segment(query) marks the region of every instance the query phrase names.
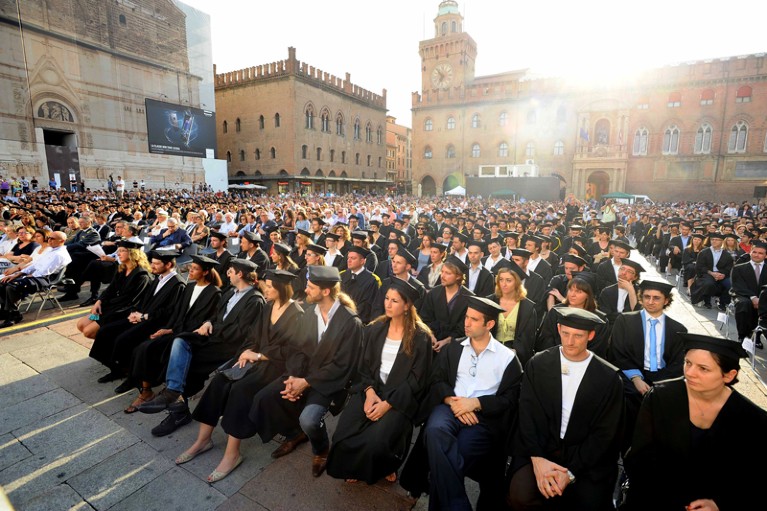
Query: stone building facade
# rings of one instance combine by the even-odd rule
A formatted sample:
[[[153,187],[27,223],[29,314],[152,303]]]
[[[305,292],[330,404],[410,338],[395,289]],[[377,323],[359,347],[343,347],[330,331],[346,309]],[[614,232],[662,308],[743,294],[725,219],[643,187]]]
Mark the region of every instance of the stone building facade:
[[[230,72],[215,74],[215,86],[217,113],[217,138],[220,157],[227,159],[230,183],[251,183],[267,186],[269,193],[334,193],[365,192],[385,193],[395,184],[387,178],[386,155],[386,89],[379,95],[353,84],[349,73],[342,79],[298,60],[295,48],[290,47],[287,59]]]
[[[68,189],[71,176],[91,189],[104,188],[109,175],[122,176],[128,182],[144,179],[149,187],[200,182],[205,178],[200,158],[148,154],[145,98],[199,107],[202,77],[190,71],[187,23],[186,5],[169,0],[147,0],[142,2],[89,0],[0,0],[0,91],[0,175],[38,179],[42,185],[54,176]],[[207,27],[209,47],[209,18],[198,11],[194,21]]]
[[[408,194],[412,193],[412,129],[406,126],[402,125],[396,123],[396,118],[392,116],[387,116],[387,170],[390,180],[396,183],[396,192],[402,194]]]
[[[469,34],[463,31],[463,18],[455,0],[445,0],[439,4],[434,37],[420,42],[422,90],[413,94],[413,190],[426,195],[444,192],[460,184],[465,186],[467,176],[502,174],[513,167],[528,165],[541,176],[558,176],[562,195],[571,192],[581,198],[600,197],[609,191],[648,195],[655,200],[743,199],[754,197],[755,187],[767,184],[767,68],[764,53],[673,65],[647,71],[630,81],[586,89],[561,78],[537,77],[525,69],[488,76],[474,76],[477,46]]]

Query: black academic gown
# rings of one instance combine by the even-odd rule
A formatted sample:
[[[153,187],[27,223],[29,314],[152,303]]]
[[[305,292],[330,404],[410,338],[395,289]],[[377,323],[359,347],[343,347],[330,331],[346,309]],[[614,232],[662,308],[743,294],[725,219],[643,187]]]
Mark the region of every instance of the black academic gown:
[[[233,256],[228,250],[225,250],[219,255],[215,252],[206,256],[219,262],[215,269],[219,275],[222,280],[222,290],[227,289],[230,285],[229,278],[227,275],[227,271],[230,265],[230,261]]]
[[[551,347],[561,345],[561,340],[559,335],[557,326],[560,315],[557,310],[566,306],[563,304],[555,304],[544,319],[539,331],[535,345],[535,352],[543,351]],[[602,311],[597,310],[593,313],[597,315],[606,323],[598,325],[595,330],[595,337],[589,344],[589,350],[603,358],[607,359],[610,342],[610,335],[611,329],[606,316]]]
[[[263,280],[270,263],[269,257],[265,251],[260,247],[258,247],[252,256],[248,257],[247,253],[242,251],[235,257],[243,259],[248,259],[257,265],[257,273],[259,280]]]
[[[222,427],[227,434],[239,439],[250,438],[256,434],[255,425],[248,420],[248,414],[255,394],[270,383],[288,371],[300,369],[303,359],[301,355],[311,351],[312,347],[307,337],[301,333],[300,326],[304,310],[295,302],[289,304],[275,324],[270,323],[273,303],[269,302],[265,307],[257,323],[233,357],[221,367],[232,367],[244,350],[260,353],[266,358],[254,364],[244,377],[234,382],[220,374],[214,375],[194,411],[193,418],[199,422],[213,426],[217,424],[220,416]]]
[[[408,453],[413,429],[412,421],[417,411],[425,387],[431,364],[432,354],[430,337],[423,331],[418,331],[413,340],[413,352],[408,356],[401,347],[385,383],[381,380],[380,373],[382,352],[388,331],[389,321],[383,321],[366,326],[364,334],[364,351],[359,368],[359,382],[352,388],[352,396],[341,417],[334,435],[327,466],[328,474],[337,478],[362,480],[372,485],[385,476],[397,471]],[[371,386],[381,399],[393,407],[378,422],[368,420],[363,409],[366,397],[366,389]]]
[[[190,307],[191,299],[195,283],[186,286],[183,293],[177,303],[172,315],[161,328],[171,329],[172,333],[152,339],[145,337],[133,352],[130,375],[134,382],[148,381],[152,386],[157,385],[165,381],[166,367],[169,359],[172,342],[179,333],[197,330],[206,321],[214,319],[221,297],[221,290],[212,284],[207,285],[201,292],[194,304]]]
[[[480,266],[479,274],[474,289],[471,291],[478,296],[487,296],[491,294],[495,291],[495,283],[494,274],[488,270],[484,266]],[[467,288],[469,284],[469,273],[465,273],[465,284]]]
[[[612,509],[612,496],[618,473],[618,456],[624,417],[623,388],[618,369],[595,355],[591,359],[576,394],[564,438],[560,438],[562,414],[562,364],[558,345],[536,355],[526,364],[519,399],[518,429],[510,438],[508,451],[512,456],[512,472],[530,463],[530,456],[542,457],[569,469],[576,477],[576,483],[565,488],[557,509],[577,511]]]
[[[363,324],[367,324],[375,317],[372,312],[373,304],[377,297],[380,284],[379,278],[364,267],[358,275],[354,275],[351,271],[347,270],[341,274],[341,289],[344,293],[348,294],[355,303],[358,315]]]
[[[145,291],[153,279],[150,274],[145,268],[137,267],[126,276],[125,271],[117,271],[110,284],[101,294],[98,298],[101,302],[101,313],[98,325],[105,325],[125,317],[138,306],[142,299]]]
[[[744,488],[744,472],[733,468],[751,466],[755,460],[763,460],[767,454],[767,444],[757,436],[767,430],[767,413],[734,389],[709,429],[700,431],[690,421],[687,389],[683,377],[654,386],[644,397],[630,449],[625,459],[625,468],[629,478],[629,489],[625,505],[626,511],[671,511],[682,510],[696,499],[712,499],[721,511],[732,510],[763,509],[765,496],[757,489]]]
[[[465,336],[464,323],[466,311],[468,307],[468,297],[475,295],[465,287],[461,286],[450,304],[447,303],[446,292],[444,286],[438,285],[428,292],[419,311],[422,320],[429,326],[438,341],[449,337],[452,343],[456,339]]]
[[[386,293],[392,285],[392,280],[399,277],[393,276],[382,280],[380,287],[378,289],[376,297],[372,305],[371,313],[371,317],[374,318],[384,314],[384,305]],[[419,314],[422,307],[423,301],[427,293],[424,285],[410,274],[408,277],[408,282],[419,292],[419,298],[415,301],[414,305]]]
[[[537,265],[533,271],[539,275],[540,275],[543,280],[545,286],[549,286],[548,285],[554,273],[552,268],[550,264],[546,260],[539,258],[540,260]]]
[[[617,283],[617,279],[614,268],[612,258],[604,260],[596,266],[597,283],[597,287],[594,291],[595,296],[599,296],[602,290],[609,286]]]
[[[212,323],[212,335],[205,336],[192,332],[182,332],[177,336],[188,342],[192,351],[192,361],[187,377],[184,394],[188,396],[192,396],[201,390],[210,373],[233,356],[263,312],[265,301],[261,293],[253,286],[238,302],[224,319],[228,302],[234,293],[234,289],[227,292],[220,301],[216,315]]]
[[[342,305],[335,312],[322,336],[319,335],[315,310],[316,305],[309,305],[305,310],[301,327],[314,345],[313,351],[303,360],[303,368],[299,373],[286,374],[284,378],[276,380],[257,393],[253,400],[249,416],[264,444],[277,435],[300,429],[298,420],[303,408],[309,404],[316,404],[330,408],[336,414],[345,402],[350,381],[355,377],[359,354],[362,347],[362,324],[355,312]],[[285,387],[283,381],[290,375],[305,378],[310,386],[301,399],[293,402],[282,398],[280,393]]]
[[[617,283],[606,287],[602,291],[599,296],[598,303],[598,309],[606,315],[609,322],[612,326],[619,314],[625,312],[638,311],[642,309],[641,301],[638,299],[634,308],[630,310],[630,304],[627,296],[622,311],[618,311],[618,303],[619,291]]]
[[[185,285],[177,274],[171,277],[155,295],[155,291],[159,283],[159,279],[155,278],[148,286],[141,302],[134,311],[147,314],[147,319],[135,324],[127,320],[130,312],[126,312],[123,318],[101,326],[96,336],[89,355],[113,370],[128,371],[133,351],[138,344],[162,327],[172,313],[178,301],[184,290]]]
[[[526,289],[528,298],[535,303],[536,312],[540,321],[546,313],[547,305],[547,297],[546,290],[547,286],[542,277],[533,271],[532,271],[522,282]]]

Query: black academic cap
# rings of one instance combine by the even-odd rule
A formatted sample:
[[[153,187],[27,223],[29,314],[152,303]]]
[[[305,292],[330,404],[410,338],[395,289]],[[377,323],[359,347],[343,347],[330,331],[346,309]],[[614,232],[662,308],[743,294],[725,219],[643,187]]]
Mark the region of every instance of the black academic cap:
[[[247,239],[251,242],[256,243],[260,243],[262,240],[259,234],[255,232],[251,231],[244,231],[241,236],[241,238]]]
[[[497,318],[498,314],[505,312],[503,308],[497,303],[487,298],[475,296],[468,296],[468,307],[492,318]]]
[[[273,232],[278,230],[279,228],[279,226],[275,225],[268,225],[262,228],[267,234],[271,234]]]
[[[312,233],[303,229],[297,229],[297,233],[302,235],[308,238],[310,238],[312,237]]]
[[[215,267],[218,265],[218,261],[208,257],[200,255],[191,255],[192,262],[196,263],[204,269],[210,269]]]
[[[367,239],[368,235],[367,231],[362,230],[358,230],[351,233],[351,237],[355,239],[363,240],[363,241]]]
[[[336,234],[330,232],[325,234],[326,239],[330,239],[334,241],[338,241],[340,238],[340,236]]]
[[[399,246],[398,250],[396,255],[402,257],[412,266],[416,266],[418,261],[416,257],[409,251],[405,247]]]
[[[711,239],[719,239],[723,240],[725,236],[725,235],[722,234],[717,232],[712,233],[708,234],[708,237]]]
[[[582,271],[578,272],[572,272],[572,279],[574,280],[578,279],[590,285],[591,289],[596,293],[597,285],[597,276],[595,273],[588,271]]]
[[[286,256],[290,254],[291,249],[288,245],[281,243],[275,243],[273,246],[276,251]]]
[[[631,245],[621,240],[615,239],[613,239],[609,241],[608,245],[611,245],[619,247],[629,252],[630,253],[632,249]]]
[[[324,256],[327,252],[327,248],[316,244],[311,243],[313,244],[308,244],[306,248],[319,255],[323,255]]]
[[[341,280],[340,274],[338,268],[332,266],[316,265],[308,266],[309,272],[308,280],[315,284],[324,283],[331,283],[340,282]]]
[[[418,290],[411,284],[407,281],[399,278],[391,278],[391,287],[399,292],[407,298],[410,303],[414,303],[420,298],[420,294]]]
[[[466,243],[468,242],[468,237],[464,234],[460,232],[454,230],[453,233],[453,237],[458,238],[461,242]]]
[[[436,248],[441,252],[444,253],[448,248],[449,247],[445,244],[439,243],[435,243],[431,245],[433,246],[431,247]]]
[[[629,266],[634,269],[638,276],[641,273],[645,271],[645,269],[637,262],[630,259],[622,259],[622,264],[625,265]]]
[[[757,241],[751,244],[752,251],[753,249],[754,248],[761,248],[767,250],[767,243],[761,241]]]
[[[579,224],[573,224],[569,226],[570,231],[571,230],[583,230],[584,228],[584,226]]]
[[[451,264],[456,266],[462,273],[466,274],[468,271],[468,266],[460,259],[454,255],[451,255],[445,260],[445,264]]]
[[[554,309],[558,312],[558,323],[562,325],[581,330],[591,331],[596,329],[597,325],[606,323],[597,315],[584,309],[572,307],[558,307]]]
[[[660,291],[666,295],[670,295],[672,290],[675,286],[671,284],[664,280],[653,279],[651,278],[649,279],[643,279],[639,286],[640,290],[644,290],[649,289],[656,290]]]
[[[354,252],[359,254],[364,257],[367,257],[370,253],[371,251],[363,247],[352,246],[348,248],[347,253],[350,252]]]
[[[124,238],[116,243],[118,247],[121,247],[131,249],[136,249],[143,248],[144,244],[140,238],[134,237],[126,239]]]
[[[512,249],[512,255],[522,257],[528,259],[530,258],[531,254],[531,252],[525,249],[521,248],[514,248],[516,249]]]
[[[584,266],[588,264],[586,260],[576,255],[570,254],[565,254],[562,258],[562,263],[570,263],[575,264],[579,266]]]
[[[703,234],[696,232],[691,235],[692,238],[697,238],[702,240],[706,238],[705,237]]]
[[[378,227],[382,226],[381,225],[381,221],[374,219],[375,220],[370,220],[369,223],[370,225],[374,225]]]
[[[210,236],[218,239],[223,241],[227,239],[227,235],[216,231],[211,231],[210,234]]]
[[[487,252],[486,245],[483,241],[477,240],[472,240],[468,243],[467,247],[475,246],[479,247],[480,251],[484,252],[483,253]]]
[[[719,337],[697,334],[681,332],[677,334],[682,338],[685,352],[691,349],[701,349],[733,359],[745,358],[749,355],[739,342]]]
[[[272,280],[284,283],[289,283],[297,277],[297,275],[291,272],[286,270],[276,269],[269,269],[265,275],[265,279]]]
[[[252,261],[251,260],[237,257],[230,259],[230,264],[235,271],[240,271],[244,273],[249,273],[257,271],[257,264]]]
[[[527,275],[523,269],[517,264],[512,260],[509,261],[510,265],[510,268],[513,272],[517,274],[519,278],[523,281],[527,278]]]
[[[180,256],[178,252],[174,250],[152,250],[148,255],[150,259],[158,259],[166,263],[171,261]]]
[[[320,217],[314,217],[310,220],[313,222],[313,221],[317,221],[320,225],[326,225],[326,222]]]

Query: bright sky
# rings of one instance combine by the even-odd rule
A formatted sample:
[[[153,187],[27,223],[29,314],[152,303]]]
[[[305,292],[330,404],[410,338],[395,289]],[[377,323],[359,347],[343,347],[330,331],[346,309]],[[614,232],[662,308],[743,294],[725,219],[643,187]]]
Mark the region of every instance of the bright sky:
[[[639,69],[683,62],[766,52],[767,48],[763,27],[767,6],[765,0],[743,0],[729,4],[664,0],[645,0],[641,2],[594,0],[567,1],[563,0],[458,0],[464,19],[464,29],[477,42],[476,76],[527,68],[541,74],[592,79]],[[295,47],[299,60],[342,78],[349,72],[353,83],[378,94],[386,89],[389,114],[394,115],[399,124],[411,126],[411,92],[421,90],[418,41],[432,38],[439,0],[284,0],[278,1],[234,0],[181,0],[211,15],[213,59],[219,73],[285,59],[289,45]]]

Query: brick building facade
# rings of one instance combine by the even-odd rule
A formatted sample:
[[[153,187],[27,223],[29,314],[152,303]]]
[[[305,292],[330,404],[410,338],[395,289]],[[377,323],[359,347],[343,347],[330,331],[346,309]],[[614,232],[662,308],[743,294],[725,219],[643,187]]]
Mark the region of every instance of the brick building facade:
[[[444,192],[491,168],[500,173],[513,166],[532,165],[541,176],[558,176],[563,194],[570,192],[581,198],[597,197],[615,191],[647,195],[656,200],[709,199],[734,200],[754,197],[755,187],[764,185],[767,178],[767,71],[764,54],[708,60],[653,69],[621,84],[585,89],[560,78],[538,78],[525,69],[487,76],[474,76],[477,47],[470,35],[462,30],[463,20],[455,0],[441,1],[435,21],[435,37],[420,42],[422,90],[413,94],[413,190],[426,195]]]
[[[217,110],[217,136],[219,155],[227,159],[230,183],[252,183],[267,186],[269,193],[309,193],[386,192],[395,184],[387,178],[386,153],[386,89],[379,96],[354,84],[348,72],[344,80],[297,60],[295,49],[290,47],[287,59],[231,72],[216,74],[215,87]]]
[[[200,158],[158,155],[148,153],[145,99],[151,98],[200,108],[202,77],[190,68],[188,37],[188,12],[197,12],[195,22],[202,25],[196,36],[198,44],[209,46],[209,17],[170,0],[147,0],[139,4],[125,0],[105,2],[100,0],[0,0],[0,91],[0,175],[35,178],[43,185],[52,177],[58,177],[62,185],[69,187],[70,175],[87,187],[104,188],[109,175],[122,176],[129,182],[143,179],[150,188],[204,181],[204,172]],[[210,97],[212,102],[212,74],[209,70]]]

